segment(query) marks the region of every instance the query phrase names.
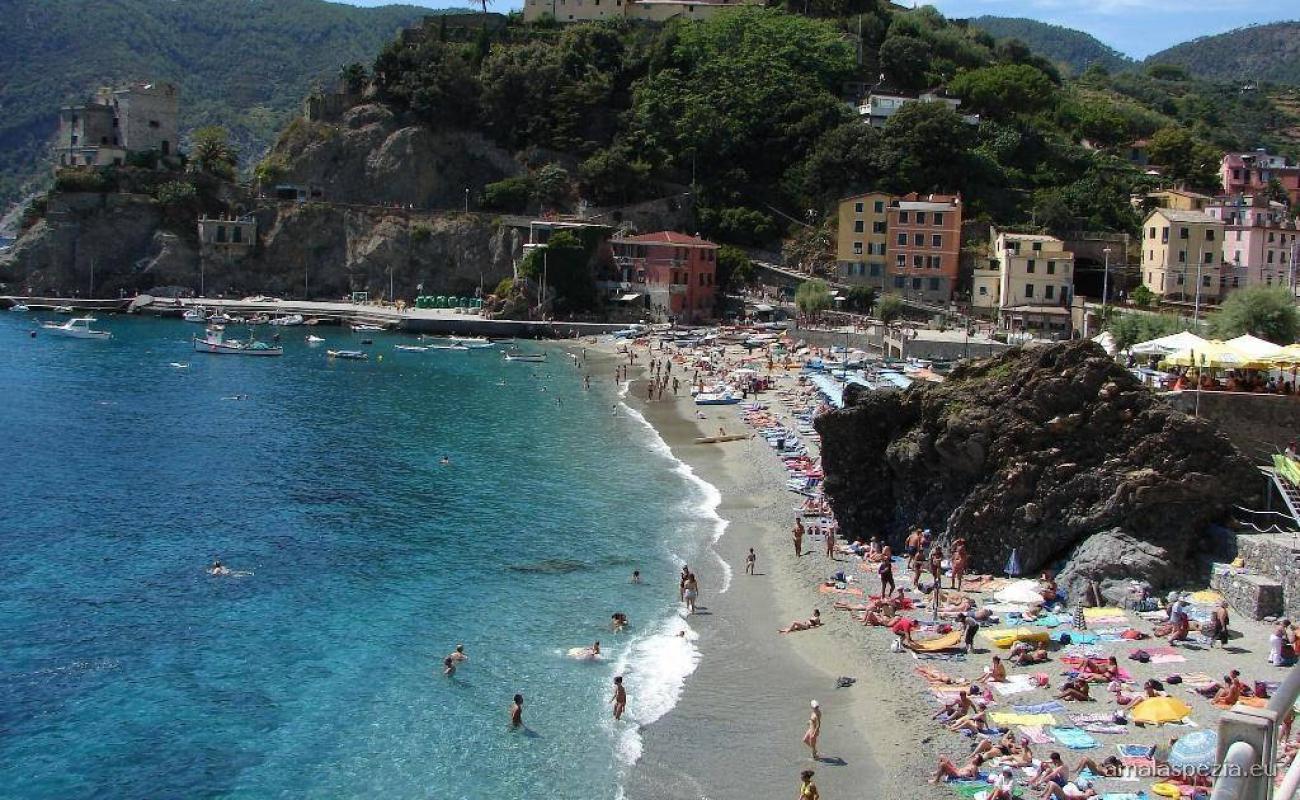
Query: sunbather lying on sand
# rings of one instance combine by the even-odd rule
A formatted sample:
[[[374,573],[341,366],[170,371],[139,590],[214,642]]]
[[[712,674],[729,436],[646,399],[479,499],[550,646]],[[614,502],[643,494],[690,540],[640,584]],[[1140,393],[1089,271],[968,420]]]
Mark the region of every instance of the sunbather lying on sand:
[[[819,610],[814,610],[813,614],[807,621],[801,621],[797,620],[793,621],[785,628],[778,631],[783,634],[798,631],[802,631],[821,626],[822,622]]]
[[[952,732],[970,731],[973,734],[978,734],[983,732],[988,729],[987,711],[981,709],[973,713],[969,713],[947,725],[947,729]]]
[[[1105,758],[1100,764],[1090,757],[1085,757],[1080,760],[1075,769],[1077,773],[1086,770],[1099,777],[1119,777],[1123,771],[1123,764],[1117,756],[1112,755]]]
[[[1079,670],[1079,677],[1086,681],[1100,683],[1108,683],[1119,678],[1120,670],[1115,656],[1111,656],[1105,661],[1090,658],[1085,659]]]
[[[1089,686],[1087,681],[1080,677],[1076,677],[1066,681],[1057,697],[1062,700],[1069,701],[1087,701],[1091,699],[1089,693]]]
[[[959,677],[954,677],[932,667],[924,666],[916,667],[916,672],[920,675],[929,683],[933,685],[965,685],[969,683],[966,679]]]
[[[1012,646],[1009,657],[1011,662],[1020,666],[1026,666],[1045,662],[1049,660],[1049,656],[1043,645],[1023,641],[1019,641]]]

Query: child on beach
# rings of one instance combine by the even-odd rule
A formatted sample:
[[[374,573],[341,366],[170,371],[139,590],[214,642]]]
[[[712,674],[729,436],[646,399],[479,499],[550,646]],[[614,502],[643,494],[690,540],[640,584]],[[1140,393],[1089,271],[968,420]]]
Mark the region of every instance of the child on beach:
[[[754,550],[751,546],[746,557],[746,562],[745,571],[747,575],[755,575],[756,559],[756,555]]]

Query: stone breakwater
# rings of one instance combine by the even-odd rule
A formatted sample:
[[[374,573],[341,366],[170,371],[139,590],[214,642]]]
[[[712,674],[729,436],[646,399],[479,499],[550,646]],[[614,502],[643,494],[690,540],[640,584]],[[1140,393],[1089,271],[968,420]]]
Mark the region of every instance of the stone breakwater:
[[[1093,579],[1112,597],[1131,579],[1147,580],[1156,586],[1182,584],[1207,571],[1203,559],[1224,544],[1208,530],[1235,503],[1249,504],[1262,486],[1255,466],[1209,423],[1191,418],[1163,403],[1093,343],[1077,342],[1020,350],[959,366],[944,384],[917,386],[905,392],[848,392],[846,409],[820,417],[815,425],[822,436],[826,493],[848,535],[885,533],[897,546],[912,525],[934,529],[942,541],[966,538],[975,571],[1000,571],[1014,548],[1026,572],[1065,564],[1059,579],[1068,592]]]

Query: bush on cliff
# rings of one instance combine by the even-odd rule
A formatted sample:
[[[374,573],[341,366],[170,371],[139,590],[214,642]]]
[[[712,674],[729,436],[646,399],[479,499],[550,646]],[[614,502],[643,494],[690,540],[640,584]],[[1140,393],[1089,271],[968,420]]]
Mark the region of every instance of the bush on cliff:
[[[1228,339],[1245,334],[1250,334],[1280,345],[1287,345],[1295,342],[1300,325],[1300,314],[1288,289],[1281,286],[1255,286],[1232,292],[1209,320],[1210,333],[1217,338]]]
[[[558,314],[592,312],[599,306],[592,264],[596,241],[590,238],[585,242],[569,231],[559,231],[552,235],[544,247],[534,249],[520,266],[520,275],[538,284],[545,282],[548,298],[552,300],[551,310]]]

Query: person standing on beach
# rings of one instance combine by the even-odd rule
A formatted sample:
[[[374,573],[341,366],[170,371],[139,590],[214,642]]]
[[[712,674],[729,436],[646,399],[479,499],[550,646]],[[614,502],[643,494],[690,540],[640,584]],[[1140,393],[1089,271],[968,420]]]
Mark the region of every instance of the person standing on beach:
[[[747,575],[754,575],[756,566],[756,554],[753,548],[751,546],[746,557],[746,562],[745,571]]]
[[[679,579],[679,601],[684,602],[685,597],[686,585],[687,579],[690,577],[691,573],[687,564],[683,564],[683,565]]]
[[[813,782],[814,770],[803,770],[800,775],[801,785],[796,800],[820,800],[819,792],[816,786]]]
[[[696,600],[698,596],[698,581],[693,573],[686,578],[684,586],[683,597],[688,614],[693,614],[696,610]]]
[[[833,526],[827,525],[824,529],[824,535],[826,551],[826,555],[832,560],[836,560],[834,546],[835,548],[836,536]]]
[[[794,548],[796,557],[802,557],[802,548],[804,533],[804,527],[801,519],[797,518],[792,531]]]
[[[627,698],[622,676],[617,676],[613,678],[614,688],[614,692],[611,701],[613,704],[613,716],[615,720],[620,720],[625,708]]]
[[[881,583],[881,597],[887,599],[896,589],[893,571],[892,558],[887,555],[882,558],[877,568]]]
[[[802,739],[803,743],[809,747],[811,751],[813,760],[819,760],[818,743],[822,721],[822,714],[819,703],[815,699],[811,701],[811,712],[808,727]]]
[[[511,705],[509,709],[510,725],[511,729],[518,729],[523,727],[522,711],[523,707],[524,699],[522,694],[515,694]]]

